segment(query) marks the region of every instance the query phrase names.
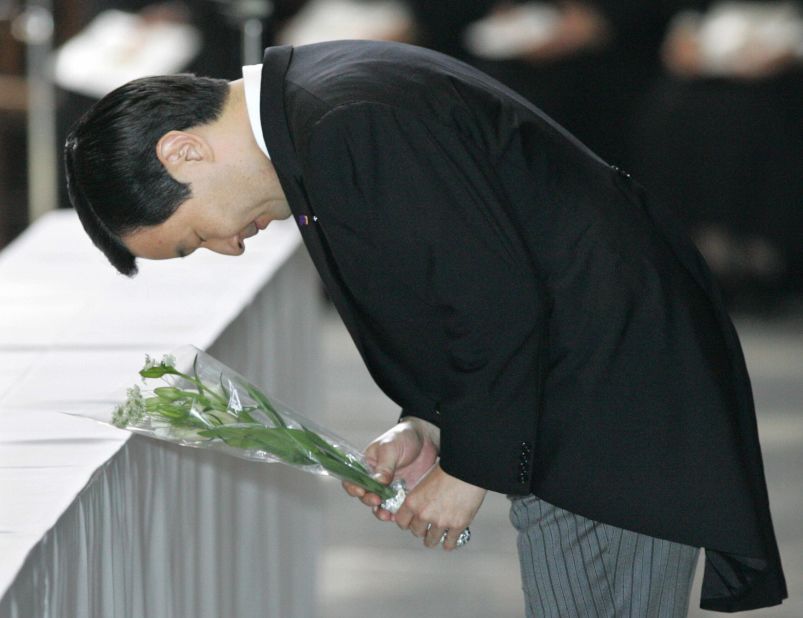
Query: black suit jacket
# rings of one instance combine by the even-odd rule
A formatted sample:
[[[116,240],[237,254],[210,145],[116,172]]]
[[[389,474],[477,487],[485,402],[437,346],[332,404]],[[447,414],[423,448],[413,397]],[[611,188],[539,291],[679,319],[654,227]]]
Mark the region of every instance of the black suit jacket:
[[[475,69],[432,51],[405,45],[373,42],[334,42],[309,46],[268,48],[264,58],[261,111],[265,141],[309,252],[341,316],[377,384],[408,414],[433,422],[441,428],[441,465],[448,474],[497,492],[536,495],[556,505],[598,521],[708,549],[702,607],[730,611],[780,603],[786,592],[770,517],[749,380],[737,336],[704,263],[671,216],[653,206],[630,176],[606,164],[525,100]]]

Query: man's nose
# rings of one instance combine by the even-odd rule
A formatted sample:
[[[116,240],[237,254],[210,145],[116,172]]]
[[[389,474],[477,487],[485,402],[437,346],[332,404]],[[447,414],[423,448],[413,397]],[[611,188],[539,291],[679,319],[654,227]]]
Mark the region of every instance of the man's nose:
[[[244,243],[238,234],[231,237],[223,239],[208,239],[205,244],[205,247],[210,250],[225,255],[241,255],[244,251]]]

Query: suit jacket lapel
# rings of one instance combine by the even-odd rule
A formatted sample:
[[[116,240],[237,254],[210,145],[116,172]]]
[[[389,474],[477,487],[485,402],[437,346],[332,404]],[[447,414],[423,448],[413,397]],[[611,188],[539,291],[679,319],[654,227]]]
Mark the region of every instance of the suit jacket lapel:
[[[260,112],[263,133],[271,158],[306,247],[329,294],[358,349],[362,352],[363,347],[353,311],[337,271],[322,229],[310,205],[303,183],[302,173],[288,125],[285,104],[285,78],[293,53],[291,45],[266,48],[263,63]]]

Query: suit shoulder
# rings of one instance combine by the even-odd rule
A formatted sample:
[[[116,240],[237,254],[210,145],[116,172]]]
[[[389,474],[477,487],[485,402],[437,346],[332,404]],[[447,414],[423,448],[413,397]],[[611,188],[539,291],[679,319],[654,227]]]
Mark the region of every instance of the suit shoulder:
[[[459,98],[454,85],[459,82],[467,84],[474,80],[479,84],[484,76],[477,70],[457,60],[431,50],[407,44],[375,41],[336,41],[293,48],[293,57],[286,76],[288,86],[301,90],[325,106],[336,107],[359,101],[383,103],[412,110],[439,100],[455,100]]]

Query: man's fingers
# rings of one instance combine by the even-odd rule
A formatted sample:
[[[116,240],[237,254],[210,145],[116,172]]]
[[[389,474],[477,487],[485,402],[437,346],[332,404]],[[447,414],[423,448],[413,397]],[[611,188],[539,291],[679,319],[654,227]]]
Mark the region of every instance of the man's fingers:
[[[383,500],[377,495],[367,491],[359,486],[343,481],[341,484],[345,491],[351,496],[359,499],[364,505],[377,509]]]
[[[395,521],[398,527],[405,530],[409,528],[412,522],[413,516],[412,512],[408,509],[405,509],[403,505],[402,507],[395,515]]]
[[[427,532],[426,536],[424,539],[424,545],[430,548],[437,547],[442,539],[445,532],[448,532],[448,529],[437,527],[432,525]]]
[[[424,538],[427,536],[430,526],[428,523],[418,520],[413,520],[410,525],[409,528],[413,535],[419,538]]]
[[[351,496],[360,499],[361,502],[367,506],[376,507],[380,505],[382,501],[381,497],[373,493],[367,491],[361,487],[347,482],[342,482],[342,486],[347,493]]]
[[[388,522],[393,520],[393,514],[386,510],[379,507],[380,506],[376,506],[372,508],[374,516],[381,521]]]
[[[410,532],[415,536],[423,539],[423,544],[429,548],[434,548],[440,546],[443,539],[443,548],[449,550],[454,549],[456,545],[456,540],[458,535],[452,534],[448,528],[442,527],[414,518],[409,525]]]
[[[445,530],[446,536],[443,543],[443,549],[447,551],[455,550],[457,541],[461,533],[462,529],[457,528],[455,529],[449,529]],[[439,540],[440,543],[440,537]]]
[[[374,473],[372,475],[373,478],[384,485],[388,485],[393,480],[394,474],[394,468],[377,464],[374,469]]]
[[[363,496],[360,498],[362,503],[366,505],[366,506],[375,507],[380,505],[382,501],[380,497],[375,494],[369,492],[365,492]]]
[[[367,493],[363,488],[348,482],[343,481],[341,484],[343,488],[351,497],[361,498]]]

